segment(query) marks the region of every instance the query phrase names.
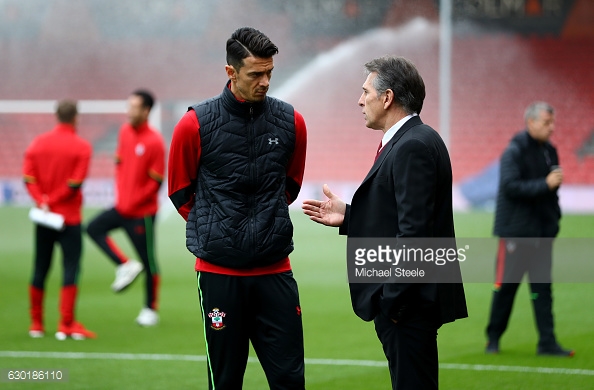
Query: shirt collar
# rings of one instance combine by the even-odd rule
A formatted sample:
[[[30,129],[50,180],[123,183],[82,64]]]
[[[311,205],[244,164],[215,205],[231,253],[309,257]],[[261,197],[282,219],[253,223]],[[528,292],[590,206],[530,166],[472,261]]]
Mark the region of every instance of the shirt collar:
[[[58,123],[55,127],[56,131],[60,131],[69,132],[75,133],[76,131],[75,127],[71,124],[65,123]]]
[[[132,129],[138,134],[143,133],[149,130],[149,126],[148,121],[146,121],[135,127],[130,124],[129,124]]]
[[[393,137],[397,132],[403,125],[405,123],[410,119],[415,116],[418,116],[417,112],[412,114],[408,115],[397,122],[385,133],[382,139],[381,145],[382,149]]]

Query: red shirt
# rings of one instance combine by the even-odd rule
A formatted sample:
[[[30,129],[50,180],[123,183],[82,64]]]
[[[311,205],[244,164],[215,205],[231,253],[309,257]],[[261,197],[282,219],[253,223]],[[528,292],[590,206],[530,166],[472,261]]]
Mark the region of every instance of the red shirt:
[[[82,193],[80,189],[87,173],[92,152],[91,144],[77,135],[74,127],[69,124],[58,124],[54,129],[36,137],[26,150],[23,168],[24,180],[29,193],[37,205],[47,204],[52,212],[64,215],[65,225],[77,225],[81,223]]]
[[[158,191],[164,177],[165,152],[163,139],[160,133],[154,130],[146,122],[135,128],[127,123],[121,127],[116,155],[116,198],[115,209],[122,215],[129,218],[141,218],[148,215],[155,215],[158,209]]]
[[[175,127],[170,148],[168,168],[168,190],[169,196],[181,192],[189,200],[178,208],[178,212],[186,221],[194,203],[195,184],[197,179],[200,162],[201,151],[200,126],[195,111],[190,110],[183,116]],[[295,149],[287,167],[287,177],[292,180],[300,187],[302,183],[305,164],[307,136],[305,123],[302,115],[294,110],[296,138]],[[292,270],[288,257],[278,262],[266,267],[240,270],[218,266],[207,262],[199,258],[196,259],[195,270],[229,275],[244,276],[252,276],[278,273]],[[289,204],[293,202],[296,195],[287,192],[287,197]]]

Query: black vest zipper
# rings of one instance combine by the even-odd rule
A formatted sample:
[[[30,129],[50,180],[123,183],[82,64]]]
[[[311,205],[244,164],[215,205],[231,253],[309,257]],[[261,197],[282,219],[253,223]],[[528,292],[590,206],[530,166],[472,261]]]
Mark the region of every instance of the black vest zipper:
[[[256,155],[255,136],[253,109],[251,105],[249,110],[250,114],[250,120],[248,128],[249,167],[250,188],[249,203],[249,222],[250,236],[252,243],[250,246],[250,259],[254,258],[257,252],[257,233],[255,219],[255,212],[256,206],[255,193],[257,189]]]

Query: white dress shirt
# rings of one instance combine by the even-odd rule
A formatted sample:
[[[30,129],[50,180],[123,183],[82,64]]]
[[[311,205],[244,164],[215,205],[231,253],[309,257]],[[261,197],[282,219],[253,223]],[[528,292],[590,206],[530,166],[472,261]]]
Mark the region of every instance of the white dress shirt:
[[[412,114],[407,116],[403,118],[393,125],[384,135],[381,142],[381,148],[383,148],[393,137],[406,121],[407,121],[414,116],[418,116],[417,112]]]

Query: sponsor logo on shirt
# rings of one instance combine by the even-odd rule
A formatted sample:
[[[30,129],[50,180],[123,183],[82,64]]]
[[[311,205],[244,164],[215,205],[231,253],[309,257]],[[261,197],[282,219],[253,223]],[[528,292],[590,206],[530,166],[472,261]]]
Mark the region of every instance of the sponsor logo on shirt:
[[[140,143],[138,143],[135,148],[135,154],[138,156],[142,156],[145,152],[145,148],[144,144]]]

